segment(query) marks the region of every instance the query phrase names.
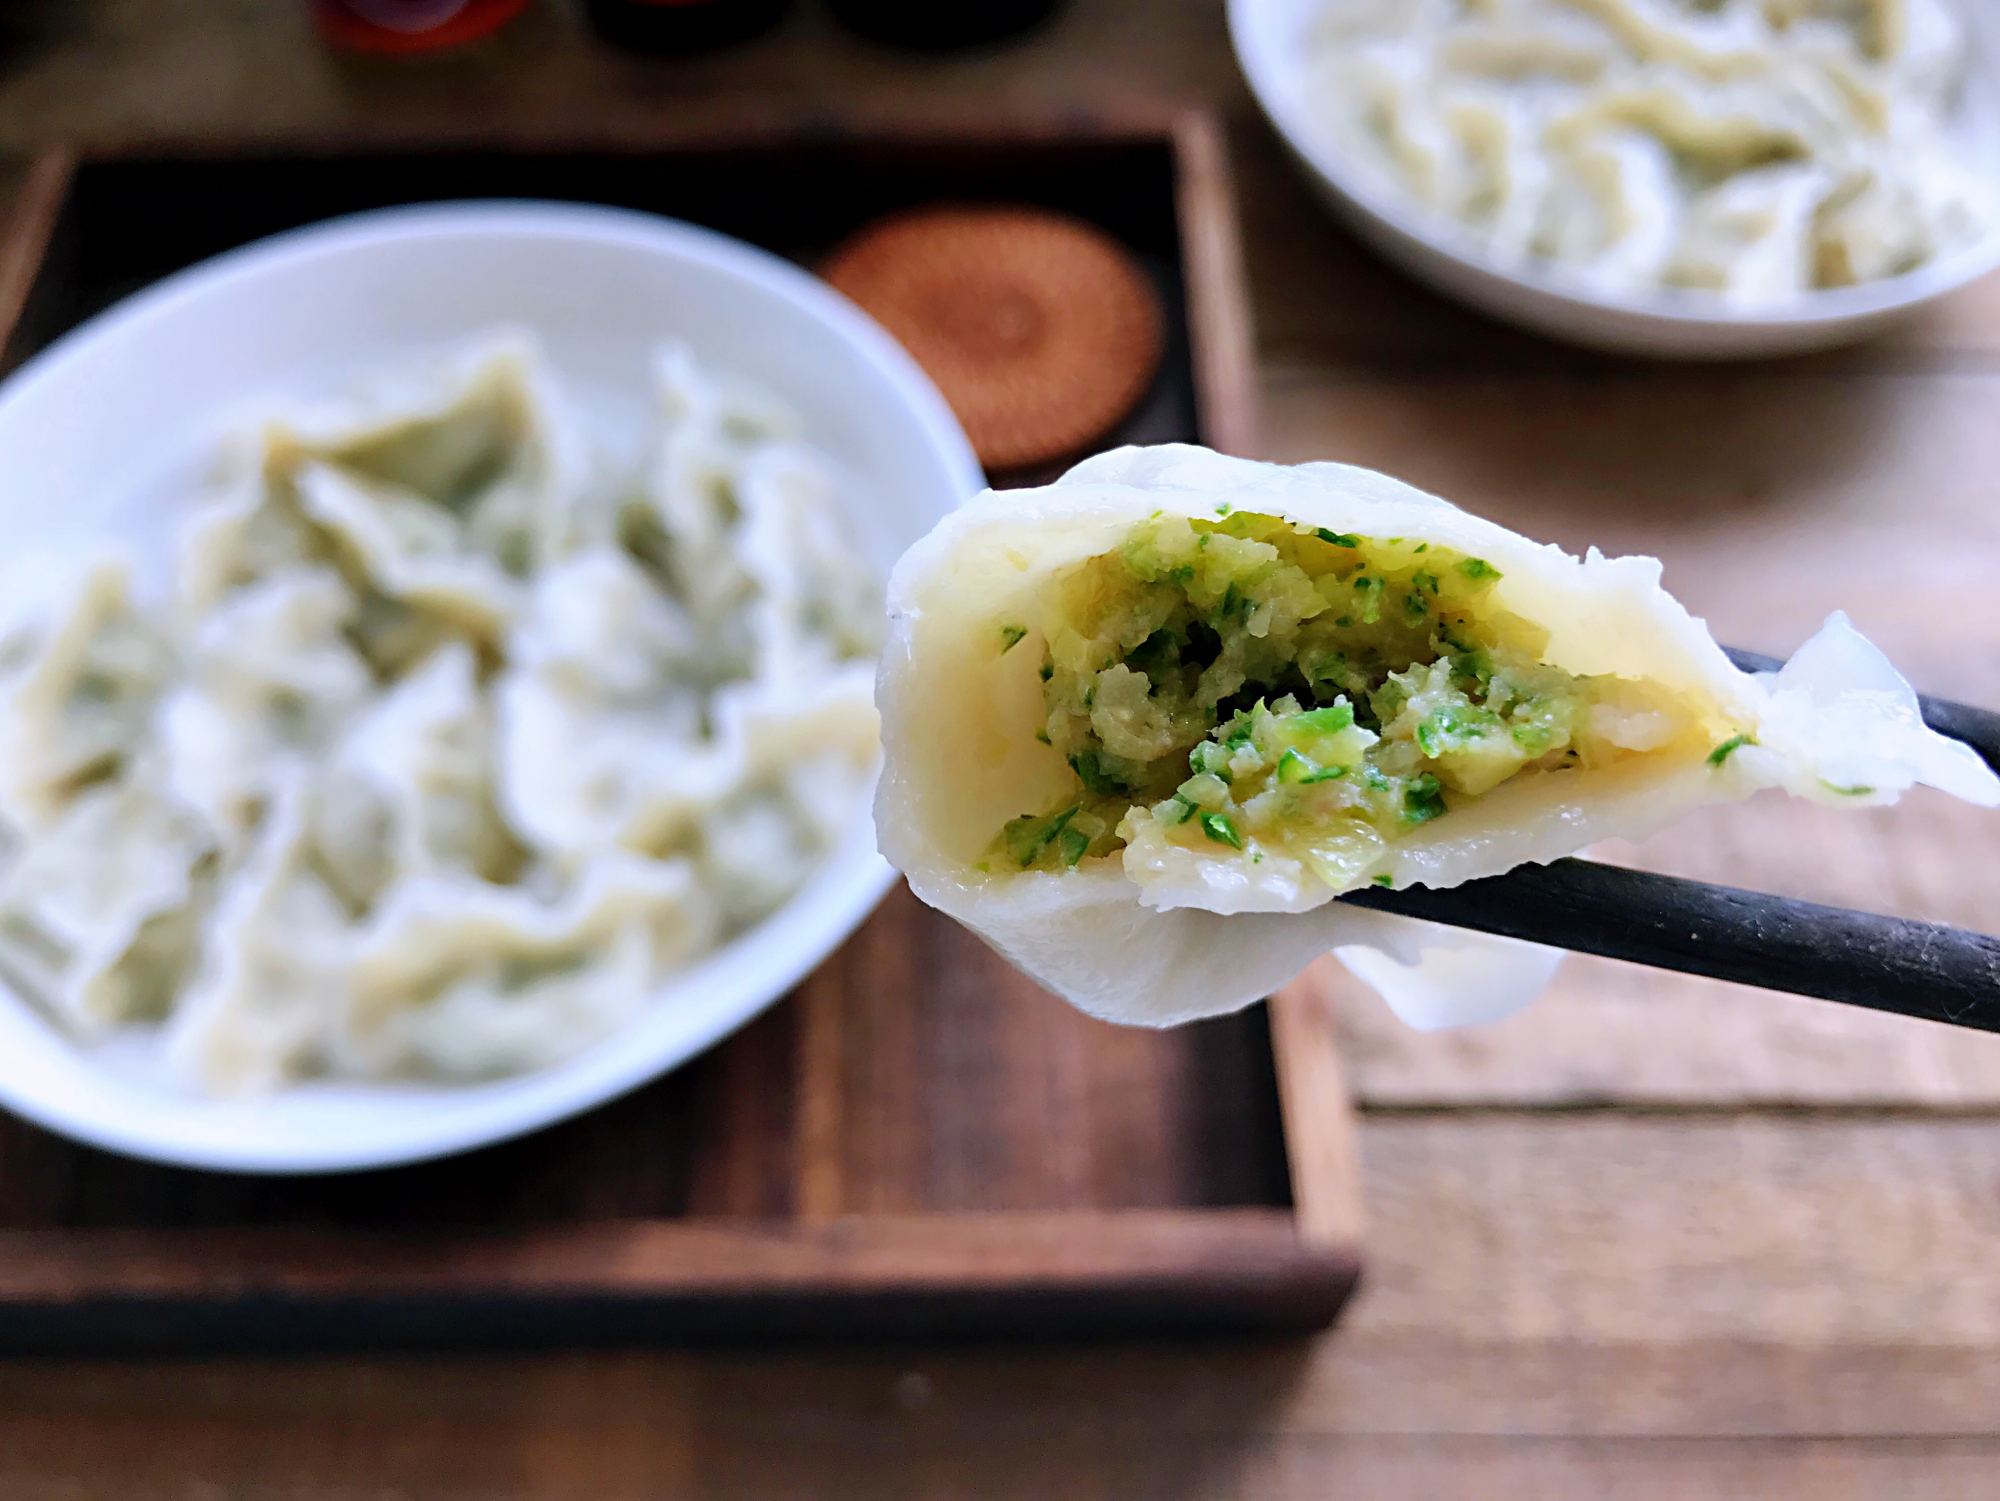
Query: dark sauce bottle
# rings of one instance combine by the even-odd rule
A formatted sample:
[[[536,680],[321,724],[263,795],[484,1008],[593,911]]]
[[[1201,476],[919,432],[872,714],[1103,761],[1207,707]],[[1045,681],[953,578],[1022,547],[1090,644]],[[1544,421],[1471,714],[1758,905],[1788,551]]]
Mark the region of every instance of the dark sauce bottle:
[[[619,46],[655,54],[684,55],[743,42],[774,27],[788,11],[792,0],[585,0],[589,20],[603,37]]]
[[[1060,0],[831,0],[830,8],[847,27],[871,39],[915,49],[940,51],[992,44],[1025,33],[1050,17],[1059,8]]]

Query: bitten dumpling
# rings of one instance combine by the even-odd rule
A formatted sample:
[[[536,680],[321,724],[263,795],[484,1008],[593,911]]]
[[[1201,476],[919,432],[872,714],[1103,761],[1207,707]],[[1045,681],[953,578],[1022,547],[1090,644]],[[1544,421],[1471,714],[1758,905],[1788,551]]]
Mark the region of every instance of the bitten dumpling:
[[[1740,799],[1765,786],[1848,807],[1888,802],[1919,780],[1981,805],[2000,803],[2000,783],[1969,748],[1926,730],[1909,687],[1840,615],[1776,677],[1744,675],[1661,585],[1657,560],[1566,555],[1377,474],[1331,463],[1284,468],[1173,445],[1105,454],[1042,490],[985,495],[950,517],[900,561],[889,586],[892,629],[878,684],[886,762],[875,809],[883,851],[924,899],[964,921],[1040,982],[1100,1016],[1164,1024],[1235,1008],[1267,994],[1328,948],[1370,944],[1412,962],[1427,929],[1332,902],[1362,884],[1444,886],[1567,855],[1609,836],[1639,838],[1699,804]]]

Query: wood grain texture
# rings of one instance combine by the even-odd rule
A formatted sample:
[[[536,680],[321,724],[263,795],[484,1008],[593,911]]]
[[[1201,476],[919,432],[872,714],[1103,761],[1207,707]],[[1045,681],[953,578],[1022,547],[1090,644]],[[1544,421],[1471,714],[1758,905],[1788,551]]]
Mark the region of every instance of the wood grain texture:
[[[1177,116],[1173,126],[1179,172],[1176,185],[1183,225],[1182,256],[1188,280],[1197,293],[1190,300],[1190,333],[1197,384],[1203,396],[1204,443],[1224,453],[1253,457],[1258,454],[1254,337],[1245,281],[1237,204],[1223,137],[1212,115],[1190,110]]]
[[[1301,1233],[1313,1244],[1358,1247],[1366,1237],[1357,1134],[1337,1033],[1335,990],[1353,981],[1331,956],[1324,956],[1268,1001],[1280,1102],[1285,1122],[1293,1201]]]
[[[75,165],[75,153],[64,147],[50,147],[37,154],[27,165],[12,193],[4,232],[0,232],[0,346],[14,328],[49,247],[55,225],[71,187]]]
[[[1421,1482],[1439,1494],[1676,1495],[1739,1482],[1746,1496],[1955,1495],[1987,1456],[2000,1415],[2000,1213],[1992,1189],[2000,1123],[1813,1117],[1716,1120],[1523,1113],[1367,1120],[1362,1142],[1373,1214],[1371,1282],[1344,1331],[1317,1341],[1057,1348],[904,1348],[437,1360],[0,1363],[0,1493],[184,1494],[204,1484],[254,1493],[436,1495],[1322,1495],[1352,1467],[1363,1495]]]
[[[0,1309],[104,1297],[193,1300],[217,1297],[382,1298],[421,1296],[735,1296],[839,1290],[858,1294],[972,1287],[993,1290],[1114,1288],[1122,1281],[1199,1283],[1237,1275],[1258,1283],[1311,1270],[1289,1214],[1280,1209],[1243,1209],[1191,1214],[1175,1211],[850,1216],[816,1223],[702,1221],[601,1223],[497,1236],[476,1230],[390,1235],[291,1227],[0,1232]]]

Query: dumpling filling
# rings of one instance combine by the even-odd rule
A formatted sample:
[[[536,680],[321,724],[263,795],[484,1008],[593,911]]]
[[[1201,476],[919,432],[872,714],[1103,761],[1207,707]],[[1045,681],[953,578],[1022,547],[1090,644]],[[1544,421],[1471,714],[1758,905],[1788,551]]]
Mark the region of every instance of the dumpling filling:
[[[1393,843],[1516,777],[1555,775],[1648,754],[1727,755],[1705,715],[1660,685],[1612,676],[1576,676],[1543,662],[1547,633],[1493,601],[1501,573],[1486,560],[1406,537],[1372,538],[1304,527],[1267,515],[1234,513],[1212,520],[1157,515],[1133,529],[1120,548],[1057,573],[1039,593],[1033,618],[996,624],[1000,652],[1041,647],[1045,723],[1037,732],[1075,772],[1075,790],[1058,806],[1026,811],[997,831],[984,867],[1057,871],[1121,852],[1136,878],[1187,852],[1251,862],[1283,857],[1338,892],[1380,878]]]

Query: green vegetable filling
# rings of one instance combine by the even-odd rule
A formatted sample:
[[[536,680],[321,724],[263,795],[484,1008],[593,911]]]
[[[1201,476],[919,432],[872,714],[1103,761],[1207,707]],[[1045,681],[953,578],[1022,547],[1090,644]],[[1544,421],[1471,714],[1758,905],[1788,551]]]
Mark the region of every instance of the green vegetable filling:
[[[1492,597],[1503,574],[1488,561],[1412,539],[1372,539],[1220,507],[1214,520],[1157,515],[1134,527],[1119,550],[1073,566],[1046,584],[1032,624],[1000,627],[1007,650],[1035,628],[1047,644],[1040,670],[1046,719],[1039,732],[1074,771],[1078,788],[1061,810],[1015,818],[999,833],[992,856],[1019,868],[1062,869],[1136,845],[1155,855],[1169,845],[1216,858],[1241,850],[1255,863],[1284,854],[1336,889],[1384,881],[1393,842],[1522,773],[1553,774],[1673,746],[1699,759],[1719,727],[1704,725],[1671,692],[1640,681],[1572,675],[1541,661],[1547,636]],[[1738,735],[1708,756],[1717,765],[1748,737]]]

